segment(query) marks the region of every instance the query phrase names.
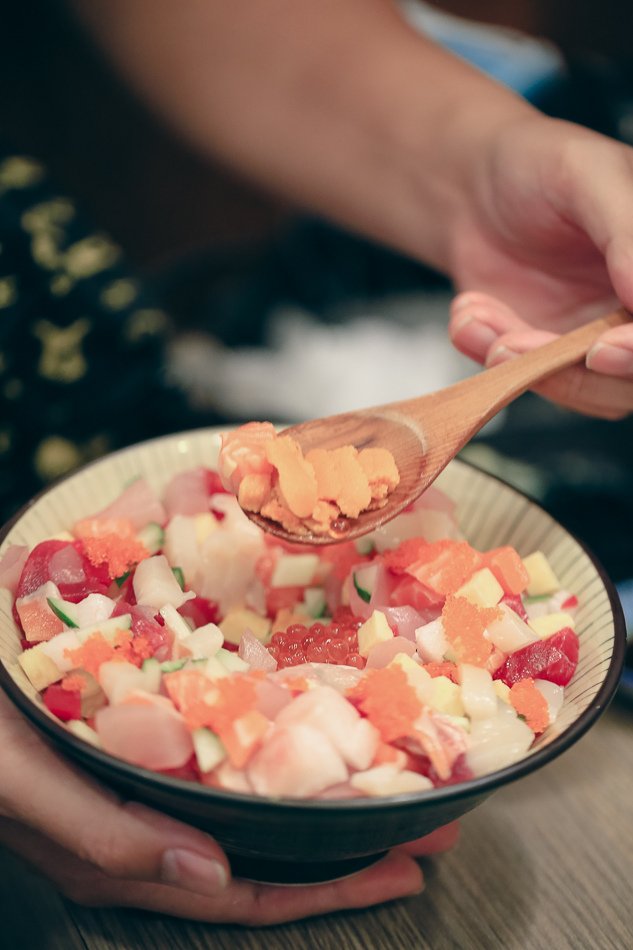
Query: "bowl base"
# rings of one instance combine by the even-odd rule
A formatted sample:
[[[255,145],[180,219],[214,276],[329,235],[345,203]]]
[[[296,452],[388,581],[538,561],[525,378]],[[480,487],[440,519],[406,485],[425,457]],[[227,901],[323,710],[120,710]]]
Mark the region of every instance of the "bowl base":
[[[383,852],[347,859],[319,862],[300,862],[268,859],[234,854],[228,854],[233,876],[257,883],[274,884],[288,886],[300,886],[330,882],[350,876],[368,867],[382,859],[387,852]]]

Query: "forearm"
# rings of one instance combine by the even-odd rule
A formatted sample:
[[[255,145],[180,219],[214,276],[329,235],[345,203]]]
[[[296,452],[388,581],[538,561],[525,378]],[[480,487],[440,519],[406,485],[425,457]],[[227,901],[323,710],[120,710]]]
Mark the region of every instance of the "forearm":
[[[131,85],[161,117],[203,152],[215,156],[268,190],[444,269],[450,268],[451,237],[472,183],[472,169],[491,129],[529,111],[527,104],[409,29],[389,0],[172,0],[71,0],[99,43]]]

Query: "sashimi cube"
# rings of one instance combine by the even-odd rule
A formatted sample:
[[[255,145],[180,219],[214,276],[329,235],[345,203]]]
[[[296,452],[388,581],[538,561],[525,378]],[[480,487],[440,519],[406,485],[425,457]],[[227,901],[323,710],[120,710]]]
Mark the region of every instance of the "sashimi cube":
[[[469,746],[466,756],[466,762],[474,776],[479,776],[507,766],[521,758],[529,749],[534,739],[534,733],[517,715],[514,709],[499,700],[497,712],[494,716],[472,721],[469,739]]]
[[[350,784],[356,789],[371,797],[390,795],[396,795],[426,791],[432,788],[433,784],[430,779],[416,772],[398,769],[396,765],[387,763],[353,774],[350,778]]]
[[[461,695],[463,706],[467,716],[472,720],[477,719],[483,719],[496,714],[497,708],[497,694],[494,688],[492,676],[488,671],[480,667],[467,664],[460,664],[459,671],[461,686]]]
[[[272,734],[252,758],[247,769],[247,776],[256,793],[275,798],[287,797],[296,798],[305,798],[316,795],[331,786],[347,781],[348,771],[343,759],[330,740],[319,728],[299,722],[294,722],[284,727],[275,728]]]
[[[276,724],[280,726],[303,723],[323,732],[347,764],[356,769],[363,769],[368,767],[372,760],[379,741],[378,733],[368,720],[362,719],[353,705],[331,687],[322,686],[299,695],[277,715]]]
[[[185,602],[195,597],[195,593],[182,591],[165,555],[156,555],[145,559],[138,564],[134,573],[133,586],[138,605],[152,607],[158,610],[166,604],[170,604],[177,609]]]
[[[418,653],[423,660],[429,662],[441,662],[449,650],[450,646],[441,618],[438,618],[416,629],[415,634]]]
[[[499,605],[500,616],[489,624],[486,629],[486,636],[498,649],[505,653],[512,653],[535,641],[539,638],[537,633],[519,617],[517,613],[502,601]]]
[[[571,628],[565,628],[546,640],[539,640],[510,655],[494,675],[494,679],[500,679],[510,686],[522,679],[530,677],[544,679],[565,687],[572,678],[578,661],[579,645],[578,637]]]
[[[27,640],[34,642],[48,640],[64,630],[65,626],[63,622],[51,608],[48,599],[59,599],[60,594],[56,585],[52,581],[48,581],[27,596],[16,598],[15,604],[22,629]]]
[[[183,718],[176,712],[158,704],[138,704],[134,703],[103,707],[95,714],[95,728],[105,751],[134,764],[148,769],[161,770],[181,767],[189,760],[194,751],[192,739]]]
[[[545,699],[548,707],[549,719],[549,724],[555,722],[563,706],[564,698],[564,691],[563,687],[544,679],[534,679],[535,686],[541,693]]]
[[[524,563],[516,550],[510,546],[504,546],[484,553],[484,563],[491,571],[504,590],[505,594],[519,595],[528,588],[529,580],[529,575]]]

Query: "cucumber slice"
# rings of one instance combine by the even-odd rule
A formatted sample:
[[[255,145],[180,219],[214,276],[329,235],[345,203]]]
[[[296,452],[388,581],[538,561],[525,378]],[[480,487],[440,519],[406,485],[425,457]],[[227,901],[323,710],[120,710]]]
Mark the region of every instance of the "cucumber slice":
[[[201,772],[208,772],[215,768],[226,756],[226,752],[225,748],[217,735],[207,728],[201,727],[191,732],[197,763]]]
[[[369,603],[371,599],[371,592],[361,587],[357,579],[357,575],[355,572],[353,575],[353,581],[355,589],[359,596],[364,602]]]
[[[155,522],[150,522],[137,533],[137,537],[144,545],[150,555],[156,554],[162,547],[164,543],[164,532],[161,526]]]
[[[70,628],[78,628],[79,624],[77,620],[73,610],[74,605],[59,598],[48,597],[46,601],[53,612],[64,624]]]
[[[244,672],[249,670],[250,666],[235,652],[220,648],[216,653],[214,658],[218,660],[227,671],[231,672]]]
[[[172,571],[182,591],[186,590],[185,589],[185,582],[184,573],[181,567],[172,567]]]
[[[160,668],[162,673],[169,673],[177,671],[183,668],[187,663],[187,658],[183,658],[178,660],[166,661],[160,663]]]
[[[361,555],[368,555],[374,552],[375,546],[373,539],[370,534],[357,539],[355,542],[356,551]]]
[[[99,633],[107,640],[113,640],[119,630],[127,630],[131,628],[132,618],[130,614],[125,614],[120,616],[113,618],[78,629],[77,634],[78,639],[82,643],[89,638],[92,634]]]
[[[313,588],[306,588],[304,592],[304,604],[306,612],[313,618],[317,619],[325,616],[326,610],[326,599],[323,589],[318,586]]]

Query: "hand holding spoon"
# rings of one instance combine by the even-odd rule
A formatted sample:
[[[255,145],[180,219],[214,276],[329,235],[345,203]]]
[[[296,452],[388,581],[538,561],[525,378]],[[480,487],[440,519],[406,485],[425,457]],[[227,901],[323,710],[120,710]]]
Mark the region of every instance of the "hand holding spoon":
[[[582,360],[603,332],[608,329],[631,321],[631,315],[622,309],[571,331],[536,349],[438,391],[416,398],[301,423],[283,431],[299,443],[304,453],[316,448],[332,449],[353,444],[356,448],[383,447],[392,453],[401,478],[399,484],[388,496],[383,507],[364,511],[355,519],[340,519],[336,526],[336,536],[315,534],[295,535],[277,523],[252,512],[246,512],[251,520],[268,532],[289,542],[320,545],[355,539],[372,531],[392,519],[418,498],[462,448],[494,415],[537,382]]]

